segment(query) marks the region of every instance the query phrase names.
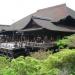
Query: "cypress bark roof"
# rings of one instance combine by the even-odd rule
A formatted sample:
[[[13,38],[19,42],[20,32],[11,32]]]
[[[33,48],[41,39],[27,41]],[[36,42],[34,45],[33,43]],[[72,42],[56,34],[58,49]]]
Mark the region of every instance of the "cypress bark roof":
[[[58,25],[53,23],[53,22],[57,22],[61,20],[62,18],[62,20],[66,18],[67,16],[71,16],[74,20],[74,24],[75,22],[75,12],[69,8],[64,4],[60,4],[62,5],[59,5],[52,7],[47,8],[39,10],[36,12],[20,20],[15,23],[14,23],[9,27],[11,28],[7,28],[5,29],[10,31],[17,30],[22,30],[29,24],[32,19],[33,21],[34,22],[38,25],[42,27],[40,28],[45,28],[49,30],[58,31],[74,32],[75,32],[75,26],[71,27],[73,26],[69,25],[71,26],[65,25],[62,23]]]

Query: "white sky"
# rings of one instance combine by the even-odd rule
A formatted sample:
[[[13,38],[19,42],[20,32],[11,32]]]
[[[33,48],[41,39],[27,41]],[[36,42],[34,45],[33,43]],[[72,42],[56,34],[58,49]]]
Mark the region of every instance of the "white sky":
[[[68,7],[69,7],[74,10],[75,10],[75,1],[73,0],[0,0],[0,24],[4,24],[7,25],[5,24],[10,25],[13,23],[26,16],[37,11],[39,9],[45,8],[60,4],[66,3]]]

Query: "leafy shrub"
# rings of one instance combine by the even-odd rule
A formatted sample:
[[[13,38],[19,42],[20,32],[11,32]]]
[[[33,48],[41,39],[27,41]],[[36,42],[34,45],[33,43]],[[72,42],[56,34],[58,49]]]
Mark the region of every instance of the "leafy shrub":
[[[74,58],[75,60],[75,49],[73,50],[66,49],[61,51],[57,53],[56,53],[53,55],[49,56],[48,60],[47,58],[45,65],[46,63],[46,67],[47,69],[56,68],[60,69],[61,72],[64,72],[63,70],[65,69],[65,70],[67,74],[65,75],[69,75],[73,73],[74,73],[73,75],[75,75],[75,61]],[[50,66],[50,67],[49,68],[49,66]],[[60,75],[61,75],[61,74],[60,73]]]
[[[5,67],[11,64],[10,63],[9,61],[11,60],[9,59],[8,58],[4,56],[5,57],[0,57],[0,70]]]
[[[10,66],[10,61],[9,63],[10,59],[8,59],[8,58],[4,56],[5,57],[0,57],[0,75],[2,75],[2,69],[3,69],[8,66]]]
[[[30,53],[30,56],[37,59],[42,60],[48,58],[49,55],[53,53],[49,50],[47,51],[41,50],[37,51],[39,52],[34,52]]]
[[[63,48],[68,47],[68,48],[73,47],[75,48],[75,34],[72,34],[74,35],[64,37],[64,38],[56,42],[56,43],[59,48]]]

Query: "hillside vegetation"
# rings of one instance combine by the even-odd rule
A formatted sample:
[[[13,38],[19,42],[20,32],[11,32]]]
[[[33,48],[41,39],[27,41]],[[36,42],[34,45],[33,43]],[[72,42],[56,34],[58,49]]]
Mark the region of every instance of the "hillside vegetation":
[[[0,57],[0,75],[75,75],[75,50],[72,50],[67,49],[63,50],[59,52],[49,56],[47,59],[43,60],[41,60],[35,59],[31,57],[25,57],[21,56],[15,59],[12,59],[11,63],[8,59],[7,59],[4,57]]]

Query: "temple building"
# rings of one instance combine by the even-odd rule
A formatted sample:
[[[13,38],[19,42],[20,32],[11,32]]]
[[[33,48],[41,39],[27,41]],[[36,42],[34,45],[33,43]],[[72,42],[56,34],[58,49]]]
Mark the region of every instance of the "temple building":
[[[2,35],[3,35],[1,42],[14,42],[16,43],[16,47],[21,41],[20,47],[45,47],[43,48],[53,47],[54,42],[59,39],[61,39],[65,36],[70,35],[75,33],[75,11],[74,11],[66,6],[66,4],[60,4],[62,5],[53,6],[55,7],[50,7],[38,10],[38,11],[18,21],[14,23],[10,26],[8,27],[4,27],[4,29],[2,29],[1,34]]]

